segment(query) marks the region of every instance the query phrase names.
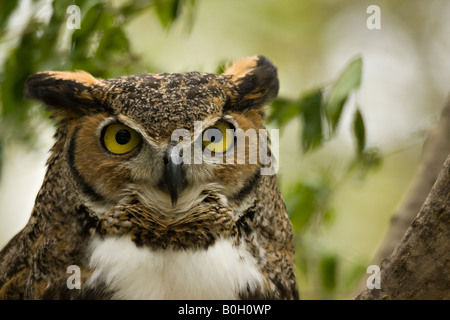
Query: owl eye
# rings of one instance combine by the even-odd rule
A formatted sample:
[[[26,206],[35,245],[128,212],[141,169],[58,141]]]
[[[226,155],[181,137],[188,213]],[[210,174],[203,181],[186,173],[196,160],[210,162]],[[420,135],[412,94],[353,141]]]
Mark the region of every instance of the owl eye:
[[[114,123],[107,126],[103,129],[102,140],[104,147],[110,152],[114,154],[123,154],[127,153],[131,151],[138,146],[141,140],[139,134],[134,130],[122,124],[118,123]]]
[[[226,122],[220,122],[207,129],[203,133],[203,147],[207,148],[213,152],[219,153],[223,153],[229,150],[233,146],[234,140],[234,135],[231,130],[235,129],[228,123]]]

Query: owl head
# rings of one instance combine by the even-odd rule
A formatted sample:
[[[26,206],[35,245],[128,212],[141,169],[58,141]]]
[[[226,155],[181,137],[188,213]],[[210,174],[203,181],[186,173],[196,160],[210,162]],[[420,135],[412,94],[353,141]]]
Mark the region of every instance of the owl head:
[[[26,82],[26,96],[44,102],[58,121],[57,143],[53,149],[53,157],[63,156],[78,186],[76,193],[96,215],[101,216],[117,204],[136,199],[168,219],[184,214],[210,191],[219,194],[226,203],[242,203],[261,173],[260,169],[265,165],[259,159],[261,135],[256,134],[256,140],[248,133],[263,130],[264,105],[276,98],[279,86],[276,69],[268,59],[262,56],[255,56],[237,61],[221,74],[195,72],[177,73],[156,73],[105,79],[98,79],[85,72],[43,72],[32,75]]]

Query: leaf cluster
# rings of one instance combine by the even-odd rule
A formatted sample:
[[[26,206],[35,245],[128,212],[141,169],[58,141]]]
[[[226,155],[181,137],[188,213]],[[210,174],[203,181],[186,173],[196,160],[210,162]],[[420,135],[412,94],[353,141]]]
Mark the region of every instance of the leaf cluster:
[[[341,270],[342,259],[335,253],[310,241],[316,237],[311,231],[331,224],[335,215],[335,211],[332,205],[332,199],[334,194],[344,180],[356,171],[362,177],[371,169],[375,168],[380,164],[381,158],[376,149],[367,147],[366,138],[366,128],[363,115],[360,108],[356,107],[353,114],[350,131],[354,141],[354,157],[349,163],[347,171],[338,179],[326,169],[319,169],[306,176],[301,176],[289,187],[283,192],[290,217],[296,237],[297,260],[298,272],[305,277],[304,281],[316,280],[315,287],[320,298],[329,298],[336,294],[339,289],[350,290],[361,271],[361,265],[357,264],[349,269]],[[298,99],[277,98],[271,105],[268,121],[282,129],[295,118],[300,121],[300,133],[299,142],[304,155],[310,154],[319,150],[329,141],[337,135],[338,128],[342,123],[342,116],[346,108],[350,109],[349,99],[359,90],[361,85],[363,61],[361,57],[357,57],[348,64],[330,87],[319,87],[302,93]]]

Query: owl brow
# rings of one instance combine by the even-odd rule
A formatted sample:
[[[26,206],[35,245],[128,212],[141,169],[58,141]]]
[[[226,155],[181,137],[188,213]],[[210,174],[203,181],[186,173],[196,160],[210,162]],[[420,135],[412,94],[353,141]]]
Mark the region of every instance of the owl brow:
[[[137,132],[148,142],[154,147],[159,147],[159,143],[156,143],[155,139],[148,135],[145,130],[136,123],[132,121],[127,117],[123,115],[119,115],[116,117],[114,117],[117,121],[131,128]]]

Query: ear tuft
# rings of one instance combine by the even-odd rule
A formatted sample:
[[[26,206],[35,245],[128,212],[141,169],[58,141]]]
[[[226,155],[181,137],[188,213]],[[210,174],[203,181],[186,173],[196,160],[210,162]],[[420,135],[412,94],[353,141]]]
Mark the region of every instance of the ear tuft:
[[[257,66],[258,56],[252,56],[254,57],[250,57],[242,58],[237,60],[231,65],[227,67],[224,73],[225,75],[229,75],[235,80],[236,80],[245,76],[250,70],[255,68]]]
[[[100,102],[101,98],[101,81],[95,78],[90,74],[84,71],[70,72],[64,72],[50,71],[48,72],[41,72],[31,75],[27,80],[25,86],[25,95],[27,98],[39,100],[47,104],[50,110],[57,111],[62,111],[62,114],[82,115],[94,110],[97,111],[102,108]]]
[[[224,75],[230,77],[231,89],[229,93],[231,100],[231,108],[238,109],[244,109],[256,107],[261,107],[270,102],[277,96],[279,88],[279,83],[277,73],[277,69],[270,60],[265,57],[260,55],[242,59],[237,61],[225,70]]]

